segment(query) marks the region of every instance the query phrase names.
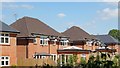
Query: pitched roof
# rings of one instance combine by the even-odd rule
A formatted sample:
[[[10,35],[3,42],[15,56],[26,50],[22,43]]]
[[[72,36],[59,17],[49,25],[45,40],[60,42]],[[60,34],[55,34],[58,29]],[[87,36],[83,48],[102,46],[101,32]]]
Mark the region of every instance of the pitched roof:
[[[49,26],[37,19],[29,17],[24,17],[18,20],[12,24],[10,26],[20,31],[20,37],[27,37],[31,36],[31,33],[35,33],[49,35],[57,36],[61,36],[61,34]]]
[[[86,38],[91,38],[89,34],[79,27],[75,26],[72,27],[62,33],[63,34],[66,36],[70,37],[71,42],[72,41],[77,40],[82,40]]]
[[[109,35],[95,35],[95,37],[103,42],[103,43],[108,44],[115,44],[119,42],[116,40],[116,39]]]
[[[5,22],[0,21],[0,32],[10,32],[14,33],[18,33],[20,32],[16,30],[4,23]]]

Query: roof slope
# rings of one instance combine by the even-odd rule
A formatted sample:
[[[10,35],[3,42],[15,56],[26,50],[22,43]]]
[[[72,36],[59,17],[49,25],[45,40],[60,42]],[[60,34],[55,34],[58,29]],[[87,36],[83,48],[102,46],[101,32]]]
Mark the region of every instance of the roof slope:
[[[77,40],[82,40],[86,38],[91,38],[89,34],[82,29],[76,26],[74,26],[70,28],[62,33],[63,34],[66,36],[70,37],[71,42],[72,41]]]
[[[10,26],[20,31],[20,36],[24,37],[28,37],[31,36],[31,33],[35,33],[49,35],[60,36],[61,34],[53,29],[53,28],[50,27],[44,23],[37,19],[29,17],[24,17],[18,20],[12,24]]]
[[[18,33],[20,32],[16,30],[9,26],[3,22],[0,21],[0,32],[9,32]]]
[[[115,44],[119,42],[111,36],[109,35],[95,35],[97,39],[101,40],[103,43],[108,44],[112,44],[110,43]]]

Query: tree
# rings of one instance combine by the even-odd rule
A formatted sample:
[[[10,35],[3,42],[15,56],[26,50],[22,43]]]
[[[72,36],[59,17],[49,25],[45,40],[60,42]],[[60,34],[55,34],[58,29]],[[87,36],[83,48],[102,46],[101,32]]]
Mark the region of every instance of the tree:
[[[120,30],[115,29],[111,29],[113,30],[110,30],[108,34],[110,35],[119,41],[120,41]]]

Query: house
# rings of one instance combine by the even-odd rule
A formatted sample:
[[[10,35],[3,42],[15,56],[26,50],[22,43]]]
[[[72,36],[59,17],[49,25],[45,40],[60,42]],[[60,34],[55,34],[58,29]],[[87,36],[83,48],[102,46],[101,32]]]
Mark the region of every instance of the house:
[[[17,64],[17,57],[16,48],[17,46],[16,41],[16,37],[19,32],[19,31],[16,30],[4,23],[0,21],[0,67],[4,66],[8,66]]]
[[[76,55],[78,58],[77,62],[79,63],[81,58],[86,59],[84,60],[88,61],[89,57],[92,53],[101,52],[106,52],[115,53],[113,54],[120,52],[120,47],[115,39],[109,35],[91,35],[79,27],[75,26],[73,26],[62,33],[60,33],[55,30],[43,22],[35,18],[28,17],[25,17],[21,18],[16,21],[9,26],[2,22],[1,22],[0,37],[0,45],[1,51],[0,56],[0,60],[1,66],[8,66],[13,65],[22,66],[35,66],[36,64],[40,65],[41,63],[45,63],[56,64],[58,61],[59,59],[61,65],[62,64],[67,64],[70,56],[72,55]],[[50,62],[54,62],[55,63],[50,63]],[[31,64],[26,64],[29,63]],[[41,60],[42,59],[44,60]]]
[[[112,37],[113,36],[107,35],[95,35],[96,38],[102,42],[100,43],[103,43],[106,47],[109,52],[112,51],[110,52],[114,52],[118,54],[119,52],[120,54],[119,49],[120,42]],[[107,50],[103,47],[100,47],[95,50],[103,51],[105,51]]]
[[[58,56],[59,58],[57,51],[57,49],[61,49],[65,47],[68,47],[69,45],[69,38],[65,36],[53,29],[49,26],[37,19],[29,17],[24,17],[11,24],[10,26],[19,31],[20,31],[20,33],[17,37],[17,58],[20,59],[35,59],[50,58],[54,60],[56,63],[57,61]]]
[[[80,57],[86,59],[86,62],[88,60],[90,55],[92,52],[93,51],[95,51],[96,47],[99,47],[96,45],[91,43],[94,43],[91,41],[95,39],[96,38],[92,36],[79,27],[75,26],[72,26],[72,27],[62,33],[63,34],[66,36],[70,37],[70,44],[71,46],[75,46],[79,48],[80,48],[80,50],[76,49],[77,50],[73,49],[75,50],[71,49],[72,53],[73,51],[77,51],[75,52],[79,55],[77,55],[79,58],[80,61]],[[70,53],[70,48],[69,51]]]

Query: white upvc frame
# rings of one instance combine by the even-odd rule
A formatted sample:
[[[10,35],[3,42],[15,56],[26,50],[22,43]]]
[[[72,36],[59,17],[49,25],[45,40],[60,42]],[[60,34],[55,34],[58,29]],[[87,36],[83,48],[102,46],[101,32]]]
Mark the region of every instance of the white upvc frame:
[[[64,61],[66,65],[66,60],[67,62],[66,58],[66,55],[68,56],[68,60],[70,56],[73,56],[73,54],[60,54],[58,56],[60,60],[60,65],[62,65],[62,55],[64,55]]]
[[[10,66],[10,57],[8,56],[0,56],[0,67],[6,66]],[[8,61],[8,65],[6,65],[6,61]],[[4,63],[4,65],[2,65],[2,60]],[[4,59],[1,58],[4,57]],[[7,58],[9,59],[6,59]]]
[[[93,41],[88,41],[85,43],[89,46],[92,46]]]
[[[60,45],[64,46],[68,45],[68,42],[70,41],[66,40],[62,40],[61,42],[62,44]]]
[[[0,39],[0,44],[6,44],[9,45],[10,43],[10,34],[9,33],[0,33]],[[1,42],[1,38],[4,38],[4,42],[3,43]],[[8,39],[8,43],[6,43],[6,39],[5,41],[6,37]],[[4,35],[3,37],[1,34],[5,34]],[[7,36],[5,36],[7,34],[9,35]]]
[[[48,38],[44,39],[45,38],[40,38],[40,45],[48,45],[48,41],[49,39]],[[41,42],[42,42],[42,43],[41,44]]]
[[[51,59],[56,62],[57,62],[57,54],[51,54],[53,58]]]

